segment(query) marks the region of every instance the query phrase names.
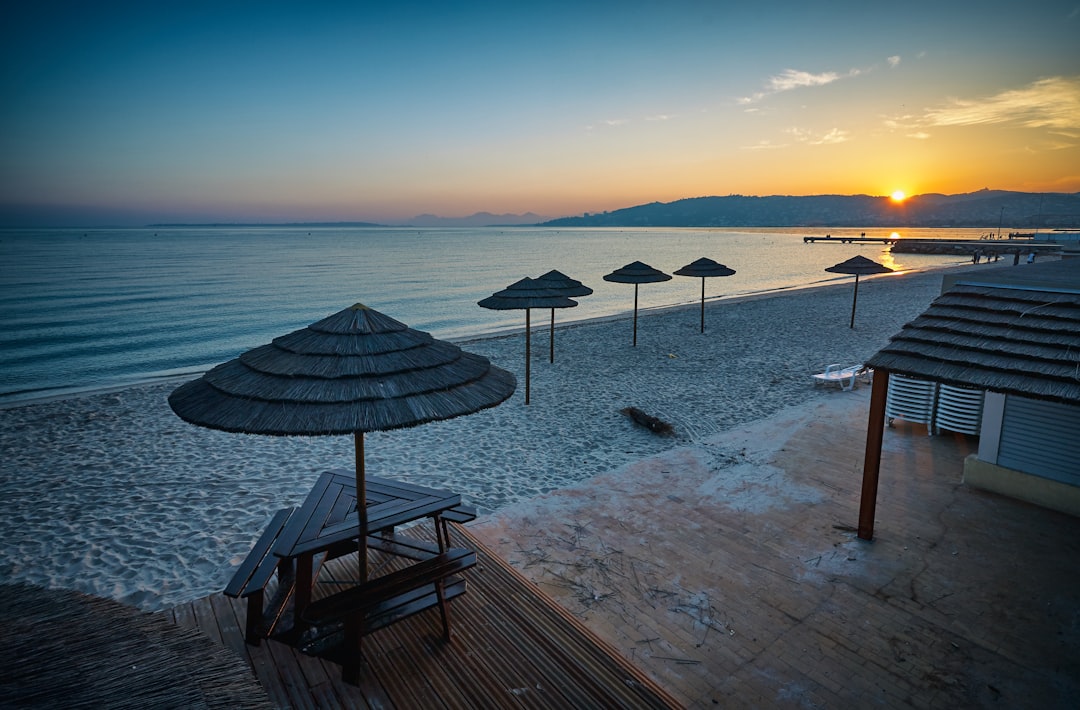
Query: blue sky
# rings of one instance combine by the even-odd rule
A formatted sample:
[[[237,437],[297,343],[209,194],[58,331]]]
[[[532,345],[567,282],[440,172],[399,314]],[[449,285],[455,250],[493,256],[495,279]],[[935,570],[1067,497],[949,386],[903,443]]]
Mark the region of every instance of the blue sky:
[[[1,30],[3,106],[0,152],[0,224],[138,224],[167,221],[406,220],[422,212],[459,217],[481,211],[559,216],[704,195],[969,192],[980,188],[1080,192],[1080,2],[911,2],[889,6],[862,2],[672,2],[321,3],[315,10],[298,3],[37,3],[13,10]]]

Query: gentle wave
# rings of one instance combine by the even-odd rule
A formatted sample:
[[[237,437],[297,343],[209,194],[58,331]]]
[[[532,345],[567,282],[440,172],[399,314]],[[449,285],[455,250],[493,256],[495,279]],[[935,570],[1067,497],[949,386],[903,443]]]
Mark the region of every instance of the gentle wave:
[[[705,255],[737,270],[735,275],[706,282],[707,300],[849,280],[823,272],[825,268],[859,253],[898,269],[923,269],[961,262],[957,256],[893,255],[879,245],[805,245],[800,237],[829,231],[837,235],[867,230],[595,229],[572,230],[536,228],[416,229],[253,227],[245,228],[124,229],[0,231],[0,321],[4,324],[0,345],[4,365],[0,388],[0,403],[200,371],[360,301],[435,337],[457,340],[524,326],[521,311],[489,311],[476,302],[520,279],[557,269],[593,288],[595,293],[556,315],[558,324],[630,312],[635,288],[604,281],[603,275],[638,259],[669,273]],[[699,302],[701,281],[677,276],[670,281],[637,288],[640,310]],[[908,230],[903,236],[978,236],[981,230]]]

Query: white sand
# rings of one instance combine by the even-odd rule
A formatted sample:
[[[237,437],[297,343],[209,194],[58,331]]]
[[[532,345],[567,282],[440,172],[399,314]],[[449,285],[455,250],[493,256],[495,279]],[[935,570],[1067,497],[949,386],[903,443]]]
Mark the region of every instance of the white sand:
[[[464,342],[464,349],[484,355],[518,375],[518,392],[504,405],[469,416],[401,431],[369,434],[366,439],[367,472],[455,490],[485,511],[496,510],[684,446],[703,443],[728,429],[828,396],[809,376],[831,363],[856,364],[874,353],[940,293],[942,271],[861,280],[855,330],[849,328],[853,284],[707,304],[705,334],[700,334],[698,306],[639,315],[637,348],[631,347],[630,316],[557,329],[555,364],[548,363],[547,311],[534,313],[531,405],[524,406],[524,338],[521,334]],[[171,412],[165,399],[178,383],[162,383],[0,410],[0,489],[6,512],[0,519],[0,577],[108,596],[147,609],[163,608],[221,590],[275,509],[300,502],[321,469],[352,466],[352,437],[290,438],[248,436],[211,431],[184,423]],[[618,410],[633,405],[674,425],[675,437],[660,437],[633,424]],[[772,495],[800,496],[779,480],[739,499],[748,507],[768,505]],[[729,498],[733,492],[719,489],[703,492]]]

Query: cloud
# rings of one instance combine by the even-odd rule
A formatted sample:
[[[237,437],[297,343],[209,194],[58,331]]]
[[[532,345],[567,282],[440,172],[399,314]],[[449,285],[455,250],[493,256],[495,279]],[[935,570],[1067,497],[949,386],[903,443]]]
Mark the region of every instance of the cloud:
[[[1080,76],[1074,77],[1051,77],[1036,81],[1023,88],[1004,91],[992,96],[976,99],[952,99],[947,105],[927,110],[920,123],[925,126],[963,126],[997,124],[1013,124],[1031,128],[1044,128],[1063,133],[1080,129]]]
[[[779,74],[769,78],[764,89],[749,96],[737,98],[736,103],[740,105],[746,105],[756,103],[768,96],[796,89],[823,86],[845,78],[852,78],[863,74],[866,70],[856,69],[851,69],[845,75],[833,71],[818,73],[814,73],[792,69],[787,69]]]
[[[898,55],[894,55],[887,58],[887,62],[889,66],[894,68],[899,65],[901,61],[901,57]]]
[[[648,116],[644,119],[647,121],[663,121],[672,120],[676,116],[667,114],[660,114],[652,116]]]
[[[770,78],[768,85],[770,91],[774,93],[798,88],[825,85],[836,81],[840,76],[834,72],[827,72],[820,74],[813,74],[809,72],[788,69],[779,75]]]
[[[769,150],[786,147],[786,144],[775,144],[766,139],[756,144],[741,147],[744,150]]]
[[[816,134],[812,131],[806,129],[796,128],[789,128],[785,132],[794,137],[798,142],[810,145],[817,145],[836,144],[846,142],[850,136],[849,132],[838,128],[834,128],[823,134]]]
[[[621,119],[610,119],[602,120],[596,123],[585,126],[585,131],[593,131],[600,127],[600,128],[607,127],[617,127],[629,124],[631,119],[619,118]]]

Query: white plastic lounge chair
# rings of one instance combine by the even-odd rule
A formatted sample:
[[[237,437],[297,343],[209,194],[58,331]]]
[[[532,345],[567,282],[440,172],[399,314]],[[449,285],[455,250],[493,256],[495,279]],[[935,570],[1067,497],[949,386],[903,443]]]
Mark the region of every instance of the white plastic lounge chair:
[[[844,391],[848,391],[854,389],[856,385],[856,378],[861,375],[865,375],[868,371],[863,365],[856,365],[844,367],[837,363],[827,365],[825,372],[813,375],[815,384],[839,384]]]

